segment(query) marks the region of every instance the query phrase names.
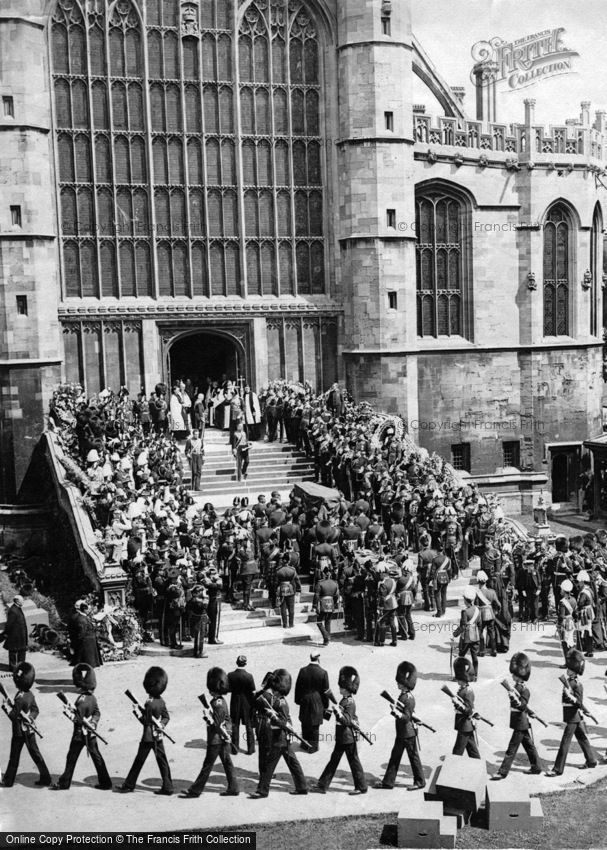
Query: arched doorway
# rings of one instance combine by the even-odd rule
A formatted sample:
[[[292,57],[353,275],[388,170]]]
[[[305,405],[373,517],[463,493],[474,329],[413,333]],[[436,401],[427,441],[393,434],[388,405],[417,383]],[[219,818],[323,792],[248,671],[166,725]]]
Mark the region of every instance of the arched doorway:
[[[226,380],[238,381],[241,377],[246,380],[246,367],[243,350],[236,340],[229,335],[205,331],[185,334],[179,337],[171,344],[168,353],[168,377],[171,384],[180,379],[186,381],[191,379],[193,386],[202,389],[207,386],[207,378],[220,383]]]

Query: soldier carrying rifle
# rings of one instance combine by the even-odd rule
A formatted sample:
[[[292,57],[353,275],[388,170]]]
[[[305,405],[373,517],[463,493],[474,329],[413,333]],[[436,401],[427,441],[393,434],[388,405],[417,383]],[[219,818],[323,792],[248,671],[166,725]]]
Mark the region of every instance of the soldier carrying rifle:
[[[2,783],[4,787],[12,787],[17,772],[22,749],[24,744],[39,772],[39,778],[34,784],[38,786],[49,786],[52,780],[47,766],[39,750],[36,740],[36,735],[42,737],[36,726],[35,721],[39,713],[35,697],[31,692],[35,679],[35,669],[30,663],[23,661],[18,664],[13,673],[13,681],[18,690],[13,700],[9,698],[4,686],[0,683],[0,693],[4,697],[2,707],[12,724],[12,735],[9,762]]]

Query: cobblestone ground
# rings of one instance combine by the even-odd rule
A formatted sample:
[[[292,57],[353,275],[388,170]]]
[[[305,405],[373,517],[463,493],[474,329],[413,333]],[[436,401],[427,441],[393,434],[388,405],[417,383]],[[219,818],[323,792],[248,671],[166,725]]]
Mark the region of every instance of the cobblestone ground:
[[[24,753],[15,787],[0,792],[0,821],[2,829],[58,830],[170,830],[393,811],[404,805],[413,806],[422,792],[405,793],[412,776],[408,764],[402,766],[394,791],[370,790],[366,797],[348,797],[352,785],[347,763],[343,761],[327,796],[290,797],[287,792],[293,787],[284,763],[280,764],[267,800],[249,800],[245,794],[254,790],[257,778],[257,756],[238,755],[234,758],[243,793],[237,799],[218,796],[225,786],[223,774],[214,772],[204,794],[198,800],[178,800],[177,793],[186,789],[197,775],[204,757],[206,733],[197,697],[205,688],[206,671],[214,664],[233,670],[239,647],[209,647],[209,659],[171,658],[162,661],[170,681],[165,696],[171,714],[170,731],[177,744],[166,743],[177,795],[169,799],[151,794],[160,785],[156,764],[151,758],[145,765],[135,794],[125,795],[95,790],[96,774],[85,754],[81,756],[70,791],[57,792],[33,786],[37,776],[28,755]],[[373,747],[361,741],[359,751],[370,784],[383,776],[393,739],[393,721],[379,693],[385,688],[396,694],[394,679],[396,664],[405,659],[413,661],[421,672],[415,694],[419,716],[438,730],[435,735],[421,729],[422,757],[426,775],[453,746],[453,707],[439,687],[450,681],[450,634],[458,618],[458,608],[450,608],[440,621],[423,612],[416,613],[417,639],[399,644],[398,648],[376,648],[347,638],[322,649],[321,663],[328,671],[335,692],[339,667],[347,663],[358,667],[362,682],[357,701],[360,724],[373,738]],[[533,709],[550,724],[546,729],[534,723],[538,750],[548,766],[553,764],[562,731],[559,676],[562,657],[552,622],[531,626],[514,623],[510,654],[481,659],[479,681],[474,685],[478,710],[496,724],[494,728],[479,724],[480,748],[491,774],[497,769],[509,740],[507,695],[498,682],[508,674],[508,661],[514,651],[527,650],[534,666],[530,683]],[[97,694],[102,712],[100,730],[110,743],[102,748],[115,786],[122,782],[136,753],[139,729],[123,691],[128,687],[143,700],[142,675],[155,658],[140,658],[126,663],[106,665],[99,670]],[[30,657],[38,669],[37,698],[41,711],[39,725],[45,737],[40,746],[54,776],[61,774],[72,730],[61,711],[57,691],[71,689],[71,670],[63,661],[48,655],[35,654]],[[506,782],[536,793],[579,787],[607,774],[607,765],[588,771],[578,770],[584,759],[575,743],[564,775],[558,778],[524,776],[525,758],[519,756]],[[250,670],[259,684],[266,671],[283,665],[294,674],[308,661],[311,644],[287,645],[247,647]],[[607,701],[604,688],[605,657],[589,658],[584,679],[587,699],[600,723],[588,725],[590,737],[602,756],[607,742]],[[332,750],[333,721],[320,728],[324,734],[319,753],[298,755],[311,785],[320,774]],[[1,717],[0,764],[6,768],[10,741],[8,721]],[[292,716],[297,717],[291,695]],[[11,680],[3,679],[12,693]]]

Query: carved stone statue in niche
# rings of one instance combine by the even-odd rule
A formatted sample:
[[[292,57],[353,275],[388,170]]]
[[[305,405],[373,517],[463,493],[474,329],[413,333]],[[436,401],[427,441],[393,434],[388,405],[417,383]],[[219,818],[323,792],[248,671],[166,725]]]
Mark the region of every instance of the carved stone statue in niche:
[[[198,4],[193,2],[188,2],[182,3],[181,10],[181,32],[182,36],[199,36],[200,33],[198,21],[199,21]]]

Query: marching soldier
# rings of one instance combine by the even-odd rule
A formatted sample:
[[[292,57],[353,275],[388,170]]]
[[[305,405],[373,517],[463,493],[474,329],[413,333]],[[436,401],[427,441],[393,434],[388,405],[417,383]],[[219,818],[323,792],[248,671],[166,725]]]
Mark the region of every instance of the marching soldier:
[[[133,792],[140,772],[151,750],[154,752],[162,780],[162,787],[153,793],[168,796],[173,795],[173,784],[169,766],[164,747],[163,735],[158,726],[165,727],[169,721],[169,714],[165,702],[162,697],[168,683],[168,678],[166,673],[162,668],[154,666],[149,668],[144,677],[143,686],[148,696],[144,708],[144,714],[139,719],[143,726],[143,732],[135,759],[127,777],[119,790],[123,792]]]
[[[57,782],[51,786],[53,790],[66,790],[70,788],[73,774],[81,751],[85,746],[97,771],[98,783],[95,787],[101,790],[110,790],[113,786],[104,759],[99,751],[96,736],[87,730],[87,722],[95,731],[100,719],[100,712],[97,700],[93,693],[96,687],[96,678],[94,669],[88,664],[81,663],[73,667],[72,678],[75,687],[81,692],[75,702],[76,715],[74,719],[73,731],[64,772]]]
[[[196,780],[184,794],[180,795],[182,799],[191,798],[198,798],[204,790],[215,762],[219,758],[225,771],[228,787],[219,796],[239,796],[239,787],[230,752],[230,746],[232,738],[231,720],[224,697],[229,691],[228,675],[220,667],[212,667],[207,674],[207,688],[211,695],[210,710],[212,722],[207,721],[208,736],[206,753],[202,768]]]
[[[529,716],[527,709],[531,693],[525,683],[529,680],[531,669],[529,657],[520,651],[511,658],[509,669],[514,681],[514,688],[508,692],[511,704],[510,715],[510,727],[513,731],[505,756],[497,773],[490,779],[499,781],[507,776],[521,743],[529,759],[530,769],[524,772],[533,775],[540,774],[542,770],[541,763],[533,739]]]
[[[269,702],[269,709],[260,704],[261,710],[267,712],[270,716],[270,727],[271,739],[256,791],[248,796],[253,800],[268,797],[271,782],[278,762],[283,757],[295,784],[295,789],[288,793],[295,795],[304,795],[308,793],[305,777],[300,764],[291,747],[291,738],[289,731],[292,727],[288,704],[286,698],[290,691],[292,682],[290,674],[284,669],[280,668],[274,671],[272,677],[268,683],[271,690],[271,698]]]
[[[345,752],[350,768],[354,784],[354,790],[348,793],[353,796],[367,793],[367,785],[363,769],[357,752],[357,725],[356,706],[353,696],[357,693],[360,683],[360,678],[356,669],[350,666],[345,666],[340,669],[338,680],[338,685],[342,698],[339,704],[339,713],[336,719],[335,748],[313,791],[324,794],[331,783],[343,755]]]
[[[581,769],[590,769],[597,766],[599,759],[598,755],[591,745],[587,734],[583,716],[585,712],[583,705],[583,684],[576,678],[584,673],[585,661],[582,653],[575,649],[571,649],[566,657],[567,669],[567,685],[563,684],[562,700],[563,720],[566,725],[563,734],[554,767],[545,774],[550,777],[558,776],[563,773],[572,738],[575,737],[581,748],[585,758],[585,763]]]
[[[481,759],[476,736],[475,713],[474,704],[475,698],[469,683],[474,680],[471,673],[471,665],[467,658],[459,657],[454,660],[454,672],[459,688],[454,702],[455,712],[454,728],[458,731],[452,753],[456,755],[461,755],[465,752],[472,758]]]
[[[412,693],[417,681],[417,669],[412,663],[405,661],[398,665],[396,676],[396,682],[400,689],[398,703],[401,708],[399,716],[395,717],[396,736],[385,775],[382,781],[375,784],[374,788],[393,789],[403,753],[406,749],[413,774],[413,785],[407,789],[412,791],[425,788],[425,780],[420,756],[416,725],[413,720],[416,702]]]
[[[36,735],[28,721],[35,722],[39,712],[35,697],[31,690],[35,681],[35,668],[29,663],[24,661],[18,664],[13,673],[13,681],[18,690],[13,700],[13,704],[7,715],[12,723],[12,735],[9,761],[2,783],[4,787],[12,787],[17,773],[22,748],[24,744],[39,772],[39,778],[34,784],[38,786],[50,786],[52,781],[48,768],[39,750],[36,740]]]

